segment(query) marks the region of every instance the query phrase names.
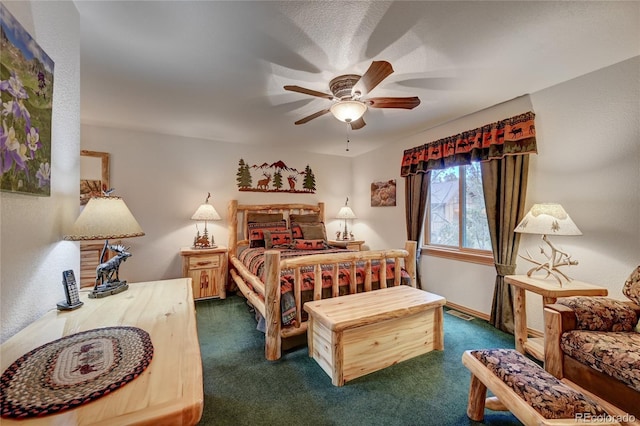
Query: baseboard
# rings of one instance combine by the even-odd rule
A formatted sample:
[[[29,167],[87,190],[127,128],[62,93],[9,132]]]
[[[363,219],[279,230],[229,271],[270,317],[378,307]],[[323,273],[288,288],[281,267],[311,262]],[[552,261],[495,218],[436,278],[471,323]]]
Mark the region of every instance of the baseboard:
[[[490,315],[486,314],[458,304],[447,301],[445,306],[450,308],[475,317],[488,321],[490,320]],[[538,330],[528,328],[528,334],[533,337],[544,337],[544,333]]]
[[[488,321],[491,317],[488,315],[483,313],[458,304],[447,301],[445,306],[475,317]]]

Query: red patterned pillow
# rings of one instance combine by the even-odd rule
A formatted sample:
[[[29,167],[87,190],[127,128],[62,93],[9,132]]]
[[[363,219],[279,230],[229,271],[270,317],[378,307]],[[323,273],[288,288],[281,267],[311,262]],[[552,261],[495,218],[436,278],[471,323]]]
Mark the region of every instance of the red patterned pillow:
[[[298,223],[292,222],[291,225],[291,230],[293,239],[303,239],[303,236],[302,229]]]
[[[282,231],[278,231],[264,230],[264,240],[266,249],[273,248],[277,248],[285,246],[288,247],[292,240],[292,236],[289,230]]]
[[[265,247],[264,230],[275,231],[287,231],[286,220],[281,221],[272,222],[256,223],[248,223],[248,230],[250,246],[252,248],[261,247]]]
[[[319,250],[323,249],[328,248],[326,241],[322,239],[307,240],[301,239],[294,239],[292,245],[291,244],[292,249],[301,250]]]

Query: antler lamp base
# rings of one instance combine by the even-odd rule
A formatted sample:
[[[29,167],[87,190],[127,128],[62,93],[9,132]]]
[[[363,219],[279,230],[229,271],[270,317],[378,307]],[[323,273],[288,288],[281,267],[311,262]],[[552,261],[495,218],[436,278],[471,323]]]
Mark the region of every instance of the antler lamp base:
[[[551,249],[549,256],[542,247],[540,249],[541,253],[548,259],[545,263],[533,259],[529,252],[527,251],[528,257],[520,255],[523,259],[538,265],[538,266],[532,268],[526,273],[530,278],[533,273],[542,271],[546,272],[545,278],[552,276],[556,279],[560,286],[562,287],[562,278],[571,283],[572,279],[557,268],[561,266],[569,266],[578,264],[578,260],[572,260],[570,254],[561,250],[554,246],[552,242],[548,239],[547,235],[543,235],[542,240],[548,244]]]

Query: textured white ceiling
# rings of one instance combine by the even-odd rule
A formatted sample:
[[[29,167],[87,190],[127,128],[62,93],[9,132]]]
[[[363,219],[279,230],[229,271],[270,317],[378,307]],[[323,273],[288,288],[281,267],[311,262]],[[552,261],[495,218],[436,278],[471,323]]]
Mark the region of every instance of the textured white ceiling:
[[[137,129],[228,142],[267,146],[337,155],[357,155],[444,122],[527,93],[531,93],[640,54],[640,2],[509,2],[415,1],[409,2],[353,1],[193,1],[75,1],[81,19],[81,111],[83,123]],[[328,107],[331,101],[282,90],[287,83],[327,93],[329,80],[340,74],[363,74],[373,60],[388,60],[396,71],[371,92],[371,96],[418,96],[423,103],[413,110],[369,109],[364,116],[367,127],[350,133],[350,152],[344,152],[348,127],[328,114],[303,125],[293,125],[296,120]]]

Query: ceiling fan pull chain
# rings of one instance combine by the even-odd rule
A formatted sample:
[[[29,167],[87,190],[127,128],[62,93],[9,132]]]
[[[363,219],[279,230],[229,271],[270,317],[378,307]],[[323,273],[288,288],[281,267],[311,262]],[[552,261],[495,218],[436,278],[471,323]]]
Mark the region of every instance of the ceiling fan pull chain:
[[[349,144],[350,140],[349,139],[349,135],[350,123],[347,123],[347,134],[346,149],[347,153],[349,150]]]

